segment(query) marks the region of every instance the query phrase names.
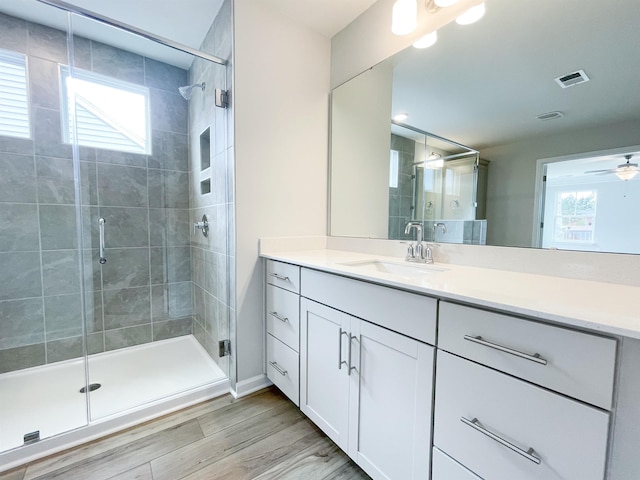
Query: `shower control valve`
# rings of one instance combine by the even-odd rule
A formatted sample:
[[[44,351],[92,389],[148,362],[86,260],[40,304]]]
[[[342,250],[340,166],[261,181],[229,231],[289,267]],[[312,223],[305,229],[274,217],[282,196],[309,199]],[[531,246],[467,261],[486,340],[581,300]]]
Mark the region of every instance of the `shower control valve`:
[[[208,236],[209,224],[206,215],[202,215],[202,220],[193,224],[193,229],[194,235],[199,228],[202,232],[203,236],[207,237]]]

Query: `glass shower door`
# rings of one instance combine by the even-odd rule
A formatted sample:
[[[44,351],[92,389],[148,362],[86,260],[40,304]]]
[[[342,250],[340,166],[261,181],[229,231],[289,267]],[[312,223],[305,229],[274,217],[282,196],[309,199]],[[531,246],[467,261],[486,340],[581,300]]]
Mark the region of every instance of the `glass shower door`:
[[[63,100],[69,111],[65,119],[82,170],[86,171],[86,200],[83,206],[85,285],[92,303],[86,323],[91,420],[103,419],[228,379],[228,359],[220,356],[219,341],[229,339],[229,274],[227,213],[227,187],[226,110],[215,106],[215,88],[225,90],[227,68],[76,15],[72,19],[74,57],[69,69],[61,72]],[[205,216],[208,229],[193,226]],[[85,38],[84,32],[91,32],[92,39]]]
[[[81,253],[79,235],[79,186],[73,179],[83,173],[75,169],[71,145],[61,140],[60,106],[57,76],[59,65],[67,64],[67,14],[36,2],[28,3],[6,0],[0,6],[0,212],[0,453],[80,427],[87,424],[87,398],[83,388],[86,382],[83,310],[84,299],[81,277]],[[35,17],[47,18],[47,24],[25,19]]]

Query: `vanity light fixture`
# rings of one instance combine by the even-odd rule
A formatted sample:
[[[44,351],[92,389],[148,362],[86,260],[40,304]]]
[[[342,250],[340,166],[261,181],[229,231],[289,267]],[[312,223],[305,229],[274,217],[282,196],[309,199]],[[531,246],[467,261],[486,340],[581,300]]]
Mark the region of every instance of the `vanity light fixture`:
[[[398,35],[406,35],[415,30],[417,23],[417,0],[396,0],[393,6],[392,13],[392,24],[391,29],[393,34]]]
[[[404,122],[408,117],[409,116],[408,113],[404,112],[396,114],[392,117],[393,121],[398,122]]]
[[[413,47],[420,49],[424,49],[429,47],[433,45],[437,42],[438,37],[437,36],[437,30],[422,37],[413,43]]]
[[[484,2],[478,5],[471,8],[464,13],[457,17],[455,21],[460,25],[468,25],[476,22],[481,19],[484,15],[486,11],[486,6]]]

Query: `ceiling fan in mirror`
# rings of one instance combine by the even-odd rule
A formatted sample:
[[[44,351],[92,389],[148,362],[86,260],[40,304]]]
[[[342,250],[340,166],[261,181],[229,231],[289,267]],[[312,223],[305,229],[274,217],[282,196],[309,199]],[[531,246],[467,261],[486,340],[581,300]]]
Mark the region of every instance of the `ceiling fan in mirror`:
[[[615,168],[599,170],[594,170],[583,172],[586,174],[605,175],[610,174],[614,174],[624,181],[629,180],[633,178],[640,172],[640,168],[638,167],[638,163],[630,163],[630,161],[633,156],[631,155],[625,155],[626,162],[619,165]]]

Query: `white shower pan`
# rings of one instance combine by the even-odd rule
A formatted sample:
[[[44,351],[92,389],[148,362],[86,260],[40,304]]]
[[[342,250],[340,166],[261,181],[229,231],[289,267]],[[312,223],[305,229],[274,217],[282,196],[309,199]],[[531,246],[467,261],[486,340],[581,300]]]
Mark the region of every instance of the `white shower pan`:
[[[90,393],[90,403],[86,402],[86,395],[80,392],[87,380],[82,358],[21,370],[0,375],[0,452],[0,471],[107,434],[228,392],[229,388],[228,378],[192,335],[91,355],[88,359],[89,382],[101,386]],[[25,433],[40,431],[41,441],[23,446]]]

